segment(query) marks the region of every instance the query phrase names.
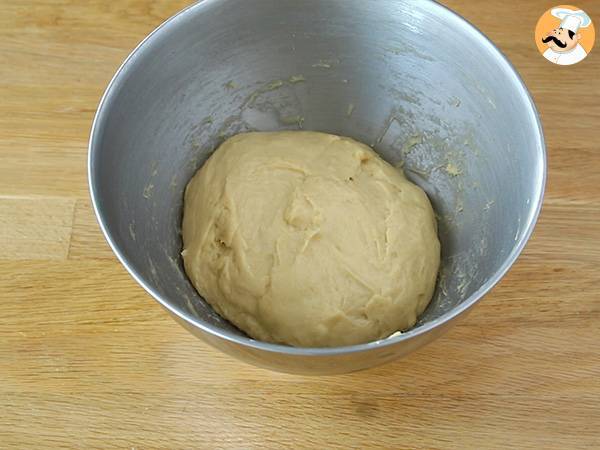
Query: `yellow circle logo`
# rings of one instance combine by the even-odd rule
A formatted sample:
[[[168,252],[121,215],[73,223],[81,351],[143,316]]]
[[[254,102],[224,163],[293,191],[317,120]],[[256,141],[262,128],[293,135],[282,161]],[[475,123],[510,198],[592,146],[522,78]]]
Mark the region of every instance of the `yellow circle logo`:
[[[570,65],[575,64],[585,59],[592,49],[595,41],[595,30],[591,19],[586,12],[572,5],[560,5],[546,11],[539,19],[535,30],[535,41],[539,51],[550,62],[560,65]]]

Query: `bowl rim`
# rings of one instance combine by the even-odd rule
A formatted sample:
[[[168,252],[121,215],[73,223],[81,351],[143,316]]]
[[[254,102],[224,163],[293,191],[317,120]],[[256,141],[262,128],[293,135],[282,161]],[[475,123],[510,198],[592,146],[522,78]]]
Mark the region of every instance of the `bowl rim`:
[[[106,106],[112,98],[114,87],[123,76],[125,69],[139,54],[145,44],[164,29],[192,11],[206,8],[215,3],[225,2],[230,0],[199,0],[181,10],[163,22],[142,40],[126,58],[113,76],[101,98],[91,128],[88,146],[87,171],[90,197],[96,218],[104,236],[112,250],[133,279],[149,294],[168,311],[187,324],[217,338],[257,350],[294,356],[331,356],[364,352],[396,345],[402,342],[417,338],[451,321],[465,312],[481,300],[506,274],[522,252],[532,234],[540,214],[542,207],[547,177],[547,155],[543,129],[539,114],[532,97],[517,70],[499,48],[472,23],[447,7],[433,0],[431,1],[441,18],[457,22],[461,26],[493,54],[504,71],[511,78],[523,101],[529,108],[528,112],[537,134],[537,151],[541,169],[536,178],[536,198],[531,200],[528,219],[520,238],[499,268],[481,286],[459,305],[430,322],[392,337],[355,345],[335,347],[295,347],[260,341],[224,330],[202,321],[191,313],[179,309],[149,285],[143,278],[129,263],[126,256],[117,245],[107,224],[97,200],[97,182],[94,176],[94,157],[99,132],[99,123],[103,122],[106,114]]]

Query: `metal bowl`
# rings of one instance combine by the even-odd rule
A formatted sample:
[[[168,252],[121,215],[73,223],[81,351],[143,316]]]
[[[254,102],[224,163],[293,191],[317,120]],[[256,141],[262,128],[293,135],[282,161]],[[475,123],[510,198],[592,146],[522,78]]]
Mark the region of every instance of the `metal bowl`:
[[[521,252],[532,231],[542,203],[546,167],[543,135],[537,112],[525,86],[509,62],[489,40],[465,20],[437,3],[420,0],[242,0],[204,0],[175,15],[146,38],[126,60],[111,82],[101,102],[92,129],[89,150],[89,179],[92,200],[100,225],[114,252],[133,277],[180,323],[203,340],[229,354],[257,365],[286,372],[316,374],[340,373],[371,367],[401,357],[438,337],[480,300],[503,276]],[[252,340],[217,315],[191,286],[182,267],[180,230],[183,190],[191,176],[225,137],[244,131],[301,128],[345,135],[370,144],[391,164],[403,164],[407,176],[426,190],[438,215],[443,267],[432,303],[413,329],[387,339],[356,346],[332,348],[295,348]]]

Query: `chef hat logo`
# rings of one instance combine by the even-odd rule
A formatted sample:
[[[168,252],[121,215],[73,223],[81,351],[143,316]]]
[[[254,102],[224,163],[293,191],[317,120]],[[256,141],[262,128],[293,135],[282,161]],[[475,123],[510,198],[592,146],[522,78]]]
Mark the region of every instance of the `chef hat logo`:
[[[535,41],[539,51],[550,62],[560,65],[571,65],[579,62],[586,58],[594,45],[595,35],[594,25],[591,18],[584,10],[572,5],[559,5],[548,10],[540,17],[535,30]]]
[[[561,20],[560,27],[561,28],[573,31],[574,33],[578,32],[580,27],[584,28],[588,27],[591,23],[591,18],[582,10],[572,10],[568,8],[559,8],[561,7],[551,9],[551,14],[555,17]]]

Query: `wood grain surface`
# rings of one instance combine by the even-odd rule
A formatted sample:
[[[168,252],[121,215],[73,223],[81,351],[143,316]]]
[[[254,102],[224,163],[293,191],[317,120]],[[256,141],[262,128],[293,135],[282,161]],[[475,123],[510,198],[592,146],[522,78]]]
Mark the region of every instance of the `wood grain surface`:
[[[499,2],[448,0],[444,3],[470,20],[496,42],[519,70],[533,94],[544,123],[549,155],[548,187],[542,215],[530,244],[508,275],[465,320],[442,339],[397,363],[350,375],[317,378],[283,375],[244,365],[204,345],[174,323],[125,272],[103,240],[92,213],[86,185],[86,145],[93,114],[103,90],[124,57],[156,25],[186,5],[187,1],[118,0],[1,0],[0,5],[0,349],[0,448],[236,448],[335,447],[456,448],[600,448],[600,43],[585,61],[573,67],[552,66],[537,53],[533,39],[534,23],[553,2],[509,0]],[[593,0],[577,1],[600,26],[600,2]]]

